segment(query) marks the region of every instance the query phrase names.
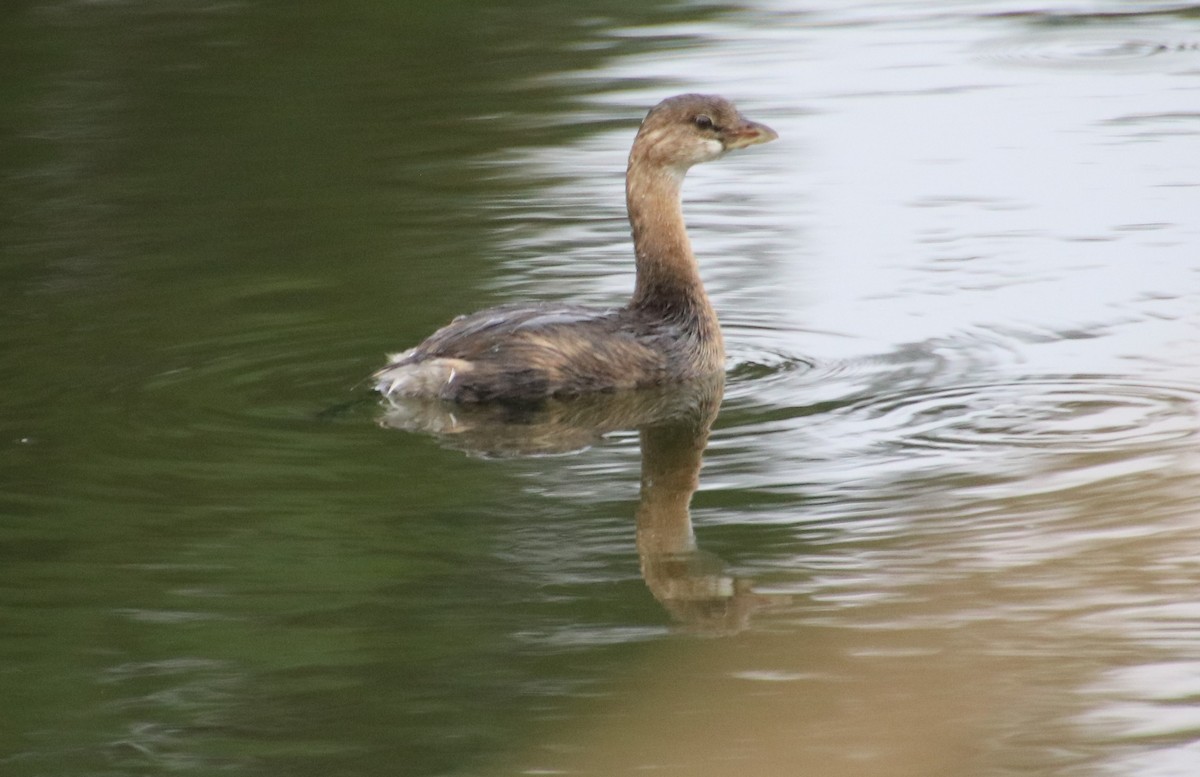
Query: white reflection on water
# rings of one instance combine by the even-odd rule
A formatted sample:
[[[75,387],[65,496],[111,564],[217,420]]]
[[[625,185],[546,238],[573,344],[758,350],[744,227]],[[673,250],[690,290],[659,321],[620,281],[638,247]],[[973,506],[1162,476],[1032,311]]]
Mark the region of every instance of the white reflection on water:
[[[693,515],[702,546],[706,527],[724,529],[722,554],[744,573],[795,597],[791,610],[766,615],[738,639],[704,643],[663,665],[633,668],[631,684],[563,746],[529,756],[539,766],[609,774],[653,766],[665,772],[785,774],[973,774],[988,773],[1190,775],[1200,773],[1196,585],[1200,577],[1200,228],[1196,219],[1200,182],[1200,32],[1192,9],[1164,3],[1096,2],[1050,13],[1014,2],[806,4],[759,2],[715,22],[684,27],[598,31],[617,52],[626,40],[671,42],[616,58],[604,71],[563,75],[588,91],[576,118],[599,128],[573,149],[545,149],[507,161],[514,173],[549,181],[544,198],[510,206],[553,217],[533,223],[516,216],[509,236],[511,293],[617,302],[633,286],[619,178],[638,114],[665,94],[684,90],[722,92],[781,133],[778,144],[696,170],[685,187],[686,211],[705,277],[724,320],[730,349],[730,382]],[[576,481],[602,478],[604,452],[568,465]],[[612,114],[628,115],[630,126],[613,129]]]

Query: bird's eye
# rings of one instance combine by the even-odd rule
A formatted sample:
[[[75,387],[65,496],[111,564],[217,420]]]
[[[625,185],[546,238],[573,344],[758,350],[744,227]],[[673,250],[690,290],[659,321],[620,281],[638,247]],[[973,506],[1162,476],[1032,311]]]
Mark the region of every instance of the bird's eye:
[[[696,127],[700,129],[705,130],[714,128],[713,120],[707,115],[700,114],[694,117],[693,122]]]

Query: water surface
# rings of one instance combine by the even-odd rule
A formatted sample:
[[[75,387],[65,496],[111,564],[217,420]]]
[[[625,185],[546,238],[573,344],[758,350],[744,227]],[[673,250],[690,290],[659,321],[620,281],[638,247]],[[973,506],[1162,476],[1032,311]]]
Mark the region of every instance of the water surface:
[[[1200,581],[1200,226],[1200,6],[1111,0],[1056,6],[977,2],[662,4],[344,4],[326,9],[270,4],[20,2],[0,14],[0,418],[0,771],[10,775],[263,774],[502,774],[1193,775],[1199,771]],[[782,139],[692,171],[684,210],[731,351],[719,415],[667,413],[651,425],[609,407],[562,445],[564,416],[510,418],[518,432],[436,436],[400,431],[359,383],[383,359],[462,311],[527,297],[618,304],[633,286],[620,173],[638,118],[663,95],[718,91],[779,132]]]

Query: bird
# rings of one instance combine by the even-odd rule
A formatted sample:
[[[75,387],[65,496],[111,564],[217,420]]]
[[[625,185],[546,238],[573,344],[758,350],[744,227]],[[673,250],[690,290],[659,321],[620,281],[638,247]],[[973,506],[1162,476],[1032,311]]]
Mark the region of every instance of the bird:
[[[779,135],[766,125],[746,118],[729,100],[716,95],[682,94],[664,99],[647,112],[633,141],[626,172],[626,200],[636,263],[635,289],[627,304],[610,310],[563,303],[510,303],[458,317],[413,348],[389,356],[388,364],[371,376],[375,390],[388,399],[420,398],[462,403],[527,402],[680,383],[724,372],[724,343],[716,313],[702,282],[683,219],[681,191],[686,172],[694,165],[714,160],[731,151],[776,140]]]

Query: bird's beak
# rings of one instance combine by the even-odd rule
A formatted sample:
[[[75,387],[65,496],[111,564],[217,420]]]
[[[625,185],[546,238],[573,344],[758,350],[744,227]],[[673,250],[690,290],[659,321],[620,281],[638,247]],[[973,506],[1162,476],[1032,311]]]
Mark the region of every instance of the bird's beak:
[[[726,130],[722,137],[724,148],[728,150],[740,149],[749,146],[769,142],[778,138],[778,134],[769,127],[763,124],[743,119],[739,124]]]

